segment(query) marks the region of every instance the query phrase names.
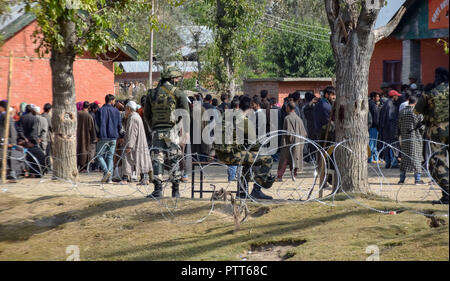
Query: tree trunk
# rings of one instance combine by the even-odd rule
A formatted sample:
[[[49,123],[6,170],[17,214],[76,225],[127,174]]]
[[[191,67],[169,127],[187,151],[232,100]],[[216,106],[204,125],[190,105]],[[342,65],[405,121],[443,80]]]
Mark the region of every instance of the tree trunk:
[[[347,191],[368,192],[368,171],[367,160],[368,156],[367,148],[369,139],[368,132],[368,73],[374,44],[370,43],[363,47],[358,44],[356,33],[352,35],[346,49],[341,49],[341,53],[337,54],[336,84],[337,99],[335,105],[335,113],[334,117],[336,128],[336,142],[345,141],[336,151],[336,160],[341,177],[341,184],[343,190]]]
[[[194,42],[195,42],[196,58],[198,70],[198,73],[201,73],[202,69],[200,58],[200,45],[199,43],[201,35],[201,32],[196,32],[193,34]]]
[[[345,141],[335,152],[337,165],[341,176],[341,185],[343,190],[368,193],[369,189],[367,165],[368,153],[368,78],[370,62],[374,48],[376,42],[388,36],[396,27],[406,11],[406,7],[402,6],[388,24],[374,31],[375,22],[385,0],[358,1],[348,0],[324,0],[328,19],[331,31],[331,43],[336,61],[336,89],[337,99],[335,105],[334,117],[336,128],[336,142]]]
[[[224,58],[225,67],[226,69],[227,89],[226,89],[229,93],[229,97],[231,101],[235,95],[235,81],[233,68],[232,63],[230,58]]]
[[[52,48],[50,63],[52,74],[53,108],[52,120],[54,141],[52,145],[53,173],[58,179],[71,180],[76,181],[78,178],[76,142],[77,118],[75,89],[73,71],[73,65],[75,58],[75,53],[72,42],[75,42],[73,36],[66,36],[64,50],[59,50]],[[74,23],[68,23],[63,26],[67,34],[74,34]]]
[[[222,48],[221,48],[220,52],[223,59],[226,75],[226,79],[225,90],[229,92],[230,99],[234,98],[235,92],[235,86],[234,69],[231,54]],[[216,0],[217,10],[216,12],[217,24],[220,28],[227,28],[227,23],[223,21],[226,15],[225,11],[224,4],[223,5],[224,0]],[[221,34],[220,36],[220,40],[222,43],[226,42],[230,40],[227,35]]]

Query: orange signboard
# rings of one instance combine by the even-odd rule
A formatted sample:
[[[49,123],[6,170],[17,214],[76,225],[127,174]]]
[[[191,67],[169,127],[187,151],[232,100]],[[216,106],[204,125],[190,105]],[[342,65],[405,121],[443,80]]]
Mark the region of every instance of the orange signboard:
[[[429,29],[434,29],[449,28],[449,0],[429,0]]]

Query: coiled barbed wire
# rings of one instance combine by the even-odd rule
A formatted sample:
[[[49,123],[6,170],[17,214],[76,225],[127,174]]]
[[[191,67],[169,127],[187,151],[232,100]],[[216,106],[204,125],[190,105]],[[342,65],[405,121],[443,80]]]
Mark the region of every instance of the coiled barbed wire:
[[[288,131],[278,130],[261,137],[254,144],[247,147],[247,152],[251,150],[259,143],[260,147],[254,161],[247,170],[249,174],[242,174],[243,158],[237,165],[237,186],[250,185],[247,178],[254,182],[254,168],[256,160],[262,153],[263,148],[274,138],[288,136],[296,139],[295,143],[283,146],[278,146],[266,152],[266,154],[273,154],[274,150],[289,149],[292,164],[291,177],[295,167],[295,162],[293,158],[293,150],[295,146],[312,146],[312,151],[303,156],[304,158],[315,155],[316,159],[309,164],[309,172],[313,171],[312,177],[296,178],[293,188],[286,187],[284,182],[272,188],[277,203],[302,204],[313,202],[324,204],[331,207],[337,206],[336,195],[342,194],[360,207],[382,214],[390,214],[401,211],[408,211],[426,216],[448,216],[448,208],[441,214],[415,210],[407,207],[399,197],[400,193],[405,186],[392,187],[382,169],[380,161],[375,166],[368,165],[369,172],[373,173],[378,182],[376,190],[372,188],[369,182],[368,193],[381,196],[388,189],[396,190],[394,198],[385,198],[399,206],[394,209],[384,210],[370,206],[354,197],[354,193],[346,191],[342,186],[341,172],[334,152],[343,149],[350,153],[354,153],[346,144],[351,140],[345,140],[338,142],[313,141],[303,136],[294,134]],[[127,184],[131,192],[124,194],[119,194],[113,191],[110,185],[99,182],[85,182],[83,175],[78,182],[55,177],[52,169],[47,164],[42,165],[30,151],[25,149],[20,157],[8,155],[8,159],[22,162],[30,173],[38,175],[38,184],[23,187],[19,185],[7,184],[2,185],[4,189],[13,190],[23,189],[19,193],[26,193],[43,186],[53,193],[63,194],[72,191],[84,197],[92,197],[92,193],[81,191],[82,186],[93,190],[100,191],[104,198],[123,198],[133,196],[148,197],[158,203],[162,215],[165,219],[178,224],[196,224],[204,221],[213,214],[215,206],[215,200],[210,200],[211,205],[206,215],[192,221],[183,221],[177,220],[177,213],[182,207],[180,202],[187,198],[165,198],[159,199],[151,196],[152,184],[137,185]],[[203,155],[196,153],[186,153],[172,166],[161,162],[168,175],[163,181],[163,193],[173,180],[172,175],[180,169],[181,161],[196,159],[200,156],[207,158],[210,162],[206,165],[196,164],[198,168],[205,176],[203,182],[207,187],[209,175],[206,171],[211,167],[228,168],[226,164],[208,155]],[[435,181],[430,170],[430,162],[432,158],[439,150],[428,154],[422,166],[421,174],[429,179],[429,187],[427,191],[418,201],[423,201],[433,193],[434,196],[439,196],[442,192],[446,193]],[[378,160],[385,149],[391,149],[403,159],[414,159],[409,155],[405,154],[398,147],[400,141],[391,144],[373,139],[383,147],[377,152]],[[259,205],[269,205],[271,201],[254,199],[246,188],[241,190],[246,194],[245,198],[240,198],[239,212],[247,208],[247,201]],[[124,160],[126,144],[116,150],[114,156],[117,160],[113,170],[117,170]],[[329,172],[335,176],[335,185],[329,194],[321,198],[317,196],[326,189]],[[46,169],[52,176],[51,180],[57,180],[61,183],[56,190],[52,190],[45,183],[51,179],[45,177]],[[85,168],[88,176],[93,173],[91,169],[92,165],[100,155],[96,154],[85,166],[80,168],[79,172]],[[159,148],[146,147],[138,150],[138,153],[150,153],[156,149],[169,155],[171,151]],[[429,147],[430,144],[439,145],[441,150],[446,150],[448,164],[448,145],[434,142],[427,140],[423,140]],[[234,182],[226,182],[223,190],[230,191],[236,191],[236,186],[232,186]],[[324,163],[322,173],[324,177],[322,182],[317,183],[320,173],[319,166],[320,162]],[[189,188],[187,183],[180,183],[180,193],[186,192]],[[306,175],[308,171],[299,171],[299,175]],[[97,151],[103,151],[106,144]],[[401,142],[416,141],[412,140],[401,140]],[[32,161],[27,160],[27,156],[31,157]],[[52,158],[54,162],[61,160]],[[119,172],[119,180],[123,180]],[[45,162],[49,162],[48,156]],[[306,182],[312,179],[312,183]],[[209,182],[210,186],[216,186]],[[218,178],[216,174],[212,177]]]

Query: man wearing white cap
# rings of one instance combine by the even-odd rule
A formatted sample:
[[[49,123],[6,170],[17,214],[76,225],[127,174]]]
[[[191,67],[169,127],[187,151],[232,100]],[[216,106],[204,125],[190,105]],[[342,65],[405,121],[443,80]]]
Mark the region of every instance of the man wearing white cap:
[[[148,174],[152,169],[152,163],[144,128],[143,121],[139,114],[136,112],[137,108],[137,104],[133,101],[129,101],[125,107],[125,117],[127,121],[125,132],[125,146],[126,148],[122,160],[122,178],[121,185],[126,185],[130,179],[134,167],[137,174],[141,174],[141,180],[140,184],[147,185],[149,184]]]

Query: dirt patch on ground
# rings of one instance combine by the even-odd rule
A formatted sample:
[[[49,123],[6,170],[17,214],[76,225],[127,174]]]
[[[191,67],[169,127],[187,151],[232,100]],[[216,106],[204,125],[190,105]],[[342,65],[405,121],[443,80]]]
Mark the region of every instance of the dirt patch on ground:
[[[260,208],[259,208],[254,212],[249,215],[252,217],[261,217],[270,212],[270,208],[268,207],[262,207]]]
[[[276,241],[272,241],[260,243],[256,243],[252,244],[249,251],[242,255],[240,255],[240,259],[251,261],[283,261],[292,257],[297,254],[292,250],[301,245],[307,242],[306,240],[290,239],[291,240]]]

